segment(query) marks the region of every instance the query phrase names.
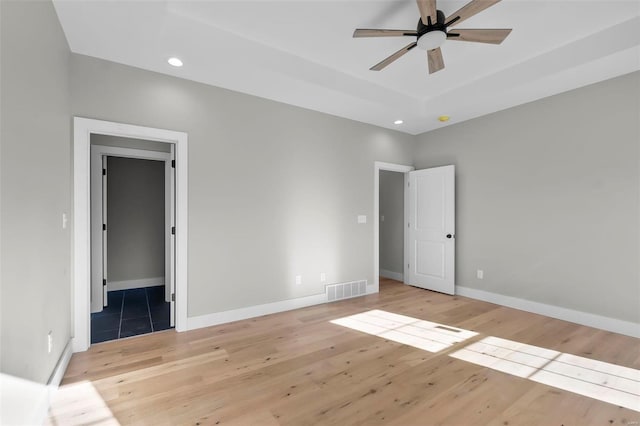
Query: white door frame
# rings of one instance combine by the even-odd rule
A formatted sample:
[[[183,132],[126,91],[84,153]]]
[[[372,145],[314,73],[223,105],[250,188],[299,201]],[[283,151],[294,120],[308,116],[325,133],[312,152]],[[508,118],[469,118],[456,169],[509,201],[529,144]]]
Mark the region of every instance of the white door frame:
[[[408,223],[407,216],[409,210],[407,205],[408,199],[406,187],[407,177],[406,173],[414,170],[414,166],[403,165],[376,161],[374,164],[374,205],[373,212],[374,218],[373,222],[374,230],[374,255],[373,292],[379,292],[379,204],[379,180],[380,170],[399,172],[405,174],[405,183],[403,188],[404,200],[404,212],[405,218],[403,223]],[[408,256],[407,247],[408,241],[407,230],[405,226],[404,235],[404,243],[405,247],[404,254],[404,265],[406,265]]]
[[[165,175],[163,184],[165,191],[165,204],[163,212],[165,219],[165,229],[164,233],[165,247],[165,282],[169,295],[165,300],[170,303],[170,285],[171,281],[168,275],[175,267],[171,252],[171,234],[172,218],[170,213],[174,202],[172,196],[173,192],[172,181],[169,175],[172,171],[171,167],[172,153],[166,152],[97,145],[91,145],[91,171],[91,194],[97,194],[102,193],[102,197],[92,197],[91,223],[93,236],[91,245],[92,249],[92,270],[91,293],[94,298],[98,296],[98,284],[106,299],[109,283],[102,289],[103,285],[98,282],[105,278],[109,281],[103,270],[97,271],[100,262],[108,260],[104,248],[107,242],[102,238],[94,238],[99,235],[104,236],[102,229],[103,217],[106,210],[104,188],[102,173],[103,158],[107,156],[116,157],[158,161],[163,162]],[[94,299],[92,311],[98,305]],[[107,223],[107,234],[109,228]]]
[[[78,117],[74,117],[74,129],[73,190],[74,194],[73,217],[73,286],[72,299],[74,326],[72,346],[74,352],[86,351],[90,345],[90,251],[91,247],[90,226],[90,134],[99,134],[164,142],[175,144],[176,176],[176,192],[175,196],[176,214],[176,265],[176,331],[183,331],[187,330],[187,312],[188,288],[187,284],[188,210],[188,158],[188,133]]]

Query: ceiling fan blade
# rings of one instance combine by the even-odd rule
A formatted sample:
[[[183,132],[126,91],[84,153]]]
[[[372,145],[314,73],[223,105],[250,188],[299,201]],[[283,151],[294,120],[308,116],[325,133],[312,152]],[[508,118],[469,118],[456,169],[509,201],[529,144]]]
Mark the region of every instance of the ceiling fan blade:
[[[423,25],[435,24],[437,21],[437,17],[436,0],[417,0],[417,4],[420,11],[421,18]]]
[[[475,42],[494,44],[501,44],[507,36],[511,33],[512,29],[452,29],[447,35],[448,40],[458,41]]]
[[[379,71],[381,70],[393,62],[398,59],[409,51],[417,46],[417,42],[413,42],[399,50],[382,61],[370,68],[370,70],[375,71]]]
[[[429,74],[432,74],[444,68],[444,63],[441,48],[435,48],[437,49],[429,50],[427,53],[428,60]]]
[[[447,26],[451,26],[456,25],[473,16],[491,6],[501,1],[502,0],[472,0],[467,4],[454,13],[447,17],[445,21]]]
[[[417,36],[417,30],[400,30],[378,29],[356,29],[353,34],[353,38],[364,37],[384,37],[407,36]]]

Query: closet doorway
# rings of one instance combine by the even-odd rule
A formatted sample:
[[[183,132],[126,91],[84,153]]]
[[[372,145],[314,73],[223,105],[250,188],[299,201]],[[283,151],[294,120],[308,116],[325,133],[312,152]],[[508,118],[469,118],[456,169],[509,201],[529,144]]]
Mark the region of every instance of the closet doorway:
[[[173,144],[97,134],[91,136],[91,287],[90,295],[91,315],[91,344],[169,329],[175,326],[175,244],[173,231],[175,222],[175,176]]]

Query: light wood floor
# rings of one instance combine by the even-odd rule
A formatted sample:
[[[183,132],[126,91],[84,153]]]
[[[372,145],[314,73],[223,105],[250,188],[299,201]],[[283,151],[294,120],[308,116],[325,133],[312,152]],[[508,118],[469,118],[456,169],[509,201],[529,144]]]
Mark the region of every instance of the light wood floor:
[[[181,333],[170,331],[93,345],[87,352],[73,355],[57,400],[51,410],[49,424],[65,425],[86,424],[297,425],[393,424],[398,425],[639,425],[640,413],[453,358],[450,353],[490,335],[632,368],[640,369],[640,347],[637,339],[457,296],[453,297],[410,287],[382,278],[380,294]],[[436,354],[333,324],[328,321],[372,309],[378,309],[474,331],[479,335]]]

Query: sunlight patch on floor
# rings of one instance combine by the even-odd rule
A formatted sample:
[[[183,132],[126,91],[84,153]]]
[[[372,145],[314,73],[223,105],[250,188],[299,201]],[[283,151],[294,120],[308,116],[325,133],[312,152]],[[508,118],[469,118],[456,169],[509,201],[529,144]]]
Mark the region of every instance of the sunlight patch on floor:
[[[434,353],[450,347],[455,344],[477,335],[477,333],[470,331],[410,317],[379,310],[373,310],[366,312],[330,321],[331,323],[407,345]]]
[[[557,388],[634,410],[640,412],[640,370],[633,369],[591,359],[490,336],[450,354],[452,357]]]
[[[120,424],[115,417],[101,396],[90,381],[83,381],[81,382],[60,386],[52,402],[49,412],[49,416],[45,425],[89,425],[112,426],[119,426]]]

